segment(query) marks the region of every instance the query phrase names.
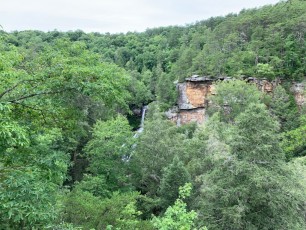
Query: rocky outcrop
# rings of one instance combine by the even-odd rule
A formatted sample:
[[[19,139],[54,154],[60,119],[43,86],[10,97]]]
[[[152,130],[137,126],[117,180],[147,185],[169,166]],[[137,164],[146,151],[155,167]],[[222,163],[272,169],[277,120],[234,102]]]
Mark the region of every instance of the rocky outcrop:
[[[267,79],[259,79],[251,77],[250,77],[245,80],[249,83],[253,83],[256,84],[257,88],[262,92],[268,93],[272,93],[274,88],[281,83],[280,79],[276,79],[272,81],[268,81]]]
[[[293,92],[295,99],[296,102],[299,108],[300,108],[306,104],[306,100],[305,87],[305,83],[293,83],[292,88],[291,86],[291,91]]]
[[[194,108],[196,109],[188,110],[181,110],[178,115],[177,122],[176,120],[178,126],[179,125],[188,123],[195,122],[199,124],[203,123],[204,122],[206,118],[205,117],[206,108]]]
[[[193,76],[185,79],[185,82],[177,84],[177,88],[179,93],[178,103],[178,107],[170,110],[166,112],[166,116],[171,120],[177,123],[177,125],[186,124],[186,123],[195,122],[199,124],[203,123],[205,120],[206,110],[208,106],[209,101],[208,99],[210,95],[214,94],[213,83],[216,80],[206,76],[198,77],[200,76]]]
[[[201,76],[196,75],[185,79],[185,82],[179,83],[178,82],[177,87],[179,94],[178,103],[178,107],[172,109],[166,112],[166,116],[171,120],[177,123],[177,125],[186,124],[186,123],[195,122],[199,124],[203,123],[206,119],[206,111],[209,105],[209,97],[215,94],[214,87],[213,83],[218,80],[221,81],[229,81],[232,79],[228,77],[211,78],[207,76]],[[282,82],[278,79],[271,81],[266,80],[268,79],[259,79],[250,77],[245,79],[248,83],[252,84],[256,84],[257,88],[261,91],[266,93],[271,94],[277,85],[278,85]],[[292,91],[295,97],[296,102],[299,107],[301,107],[306,103],[305,96],[305,85],[302,83],[294,83],[292,87]]]
[[[214,81],[207,79],[202,79],[201,81],[197,79],[196,81],[190,78],[187,78],[185,82],[181,83],[178,84],[179,97],[178,102],[178,106],[180,110],[186,110],[198,108],[202,108],[206,107],[207,100],[206,100],[211,93],[212,89],[212,82]]]

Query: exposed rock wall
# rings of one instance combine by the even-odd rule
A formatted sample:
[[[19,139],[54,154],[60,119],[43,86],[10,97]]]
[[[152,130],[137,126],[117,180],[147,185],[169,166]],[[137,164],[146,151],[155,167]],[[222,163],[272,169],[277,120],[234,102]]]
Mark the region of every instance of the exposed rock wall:
[[[209,105],[209,96],[215,94],[213,82],[217,80],[232,80],[228,77],[224,77],[216,79],[212,79],[208,77],[193,76],[184,80],[186,81],[177,85],[179,93],[178,103],[178,107],[167,112],[166,114],[169,119],[177,123],[177,125],[186,124],[186,123],[195,122],[199,124],[203,123],[206,119],[206,111]],[[273,81],[269,81],[265,79],[247,78],[246,81],[251,84],[256,84],[257,88],[261,91],[266,93],[271,94],[277,85],[281,83],[279,79]],[[303,83],[294,83],[292,87],[292,91],[295,97],[296,102],[299,107],[301,107],[306,103],[305,86]]]
[[[272,93],[274,88],[281,83],[279,79],[276,79],[272,81],[271,82],[265,79],[260,79],[249,77],[247,80],[248,83],[252,83],[256,84],[257,88],[262,92],[268,93]]]
[[[295,83],[293,84],[291,89],[294,95],[295,99],[296,102],[300,109],[304,104],[305,106],[306,102],[305,87],[305,83]]]
[[[182,83],[178,84],[179,96],[178,105],[180,110],[186,110],[198,108],[203,108],[207,105],[204,104],[207,103],[206,99],[211,93],[211,84],[206,82],[194,82],[189,81]]]
[[[213,94],[213,80],[207,77],[193,77],[189,78],[186,78],[186,81],[177,85],[179,93],[178,104],[178,108],[176,112],[172,110],[171,114],[170,116],[169,110],[167,114],[168,118],[177,123],[177,125],[186,124],[186,123],[195,122],[199,124],[203,123],[205,120],[205,113],[208,106],[209,100],[208,101],[209,96]]]
[[[195,122],[199,124],[203,123],[205,120],[205,108],[194,108],[196,109],[188,110],[181,110],[179,113],[179,115],[177,121],[176,121],[178,125],[184,124],[192,122]]]

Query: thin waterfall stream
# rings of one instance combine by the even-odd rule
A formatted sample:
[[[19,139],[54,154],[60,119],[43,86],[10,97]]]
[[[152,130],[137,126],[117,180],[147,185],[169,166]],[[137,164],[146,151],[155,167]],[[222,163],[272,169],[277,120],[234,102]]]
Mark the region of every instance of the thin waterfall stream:
[[[144,121],[146,113],[147,108],[146,104],[144,107],[143,105],[142,112],[140,127],[136,132],[134,136],[134,138],[137,138],[138,137],[140,133],[142,133],[144,129]]]
[[[133,137],[136,138],[138,138],[141,132],[142,133],[144,129],[144,121],[146,113],[147,107],[148,106],[143,106],[142,111],[141,121],[139,129],[136,131]],[[129,154],[131,155],[124,155],[122,158],[123,161],[128,162],[132,156],[133,152],[133,151]],[[136,147],[136,143],[135,143],[131,146],[132,148],[133,149]],[[123,147],[126,145],[124,144],[121,146]]]

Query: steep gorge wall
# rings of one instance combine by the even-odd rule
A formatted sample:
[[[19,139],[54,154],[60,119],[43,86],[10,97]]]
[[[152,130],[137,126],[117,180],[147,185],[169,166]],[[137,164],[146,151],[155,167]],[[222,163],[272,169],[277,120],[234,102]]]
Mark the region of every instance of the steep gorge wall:
[[[207,119],[206,112],[209,105],[209,97],[215,94],[214,89],[213,83],[218,80],[225,81],[229,81],[232,79],[228,77],[213,79],[206,77],[194,76],[190,78],[186,78],[185,82],[177,84],[179,95],[177,108],[171,110],[166,113],[167,117],[171,120],[175,122],[179,125],[194,122],[201,124]],[[260,91],[271,94],[276,86],[280,84],[280,80],[269,81],[265,79],[247,78],[246,81],[251,84],[255,84]],[[306,103],[305,96],[305,85],[302,83],[294,83],[291,88],[295,98],[297,105],[300,107]]]
[[[297,104],[300,108],[304,105],[306,104],[306,100],[305,87],[305,83],[294,83],[291,88],[292,93],[293,92],[295,99],[295,100]]]

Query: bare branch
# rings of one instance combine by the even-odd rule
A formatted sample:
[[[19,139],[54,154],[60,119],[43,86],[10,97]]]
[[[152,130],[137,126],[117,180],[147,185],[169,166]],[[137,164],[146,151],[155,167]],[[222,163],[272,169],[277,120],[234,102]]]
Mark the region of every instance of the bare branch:
[[[19,82],[10,88],[6,90],[0,94],[0,98],[1,98],[6,94],[10,92],[15,89],[18,85],[19,85],[24,81],[20,81],[22,82]]]
[[[73,88],[68,88],[70,89],[66,89],[58,91],[52,91],[46,92],[36,93],[30,94],[23,96],[20,97],[12,100],[10,100],[7,102],[13,103],[24,100],[28,98],[44,95],[49,95],[61,93],[66,91],[70,91],[75,89]]]
[[[31,82],[35,82],[43,80],[44,79],[34,79],[30,80],[30,79],[28,80],[23,80],[18,82],[10,88],[9,88],[0,94],[0,99],[6,94],[12,91],[20,85],[24,83],[29,82],[29,83]],[[31,86],[33,86],[32,84]]]

